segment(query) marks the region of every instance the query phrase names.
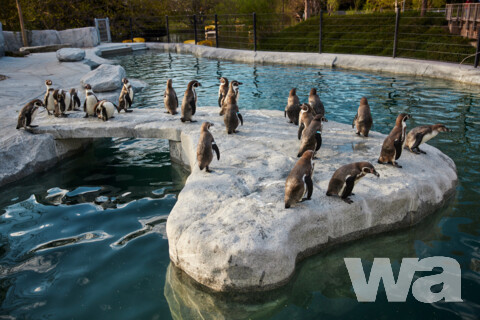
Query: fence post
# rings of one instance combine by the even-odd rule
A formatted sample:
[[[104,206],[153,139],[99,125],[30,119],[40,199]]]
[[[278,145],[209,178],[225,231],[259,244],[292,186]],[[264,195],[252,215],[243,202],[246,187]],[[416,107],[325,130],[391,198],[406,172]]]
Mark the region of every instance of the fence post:
[[[479,63],[479,55],[480,53],[479,49],[480,45],[480,27],[477,27],[477,40],[476,53],[474,63],[474,67],[477,68]]]
[[[253,16],[253,23],[254,39],[254,50],[256,53],[257,49],[257,42],[256,25],[256,14],[254,11]]]
[[[167,43],[170,43],[170,39],[169,26],[169,20],[168,15],[165,16],[166,20],[166,27],[167,39]]]
[[[319,18],[319,54],[323,53],[322,52],[322,36],[323,18],[323,11],[320,7]]]
[[[217,14],[215,14],[215,32],[216,48],[220,47],[219,46],[218,37],[218,21]]]
[[[194,23],[194,36],[195,46],[197,43],[197,24],[196,15],[193,15]]]
[[[133,44],[133,28],[132,17],[129,18],[130,32],[130,39],[132,42]]]
[[[396,58],[397,54],[398,33],[400,16],[400,12],[399,8],[396,8],[396,12],[395,29],[394,37],[393,50],[393,58]]]

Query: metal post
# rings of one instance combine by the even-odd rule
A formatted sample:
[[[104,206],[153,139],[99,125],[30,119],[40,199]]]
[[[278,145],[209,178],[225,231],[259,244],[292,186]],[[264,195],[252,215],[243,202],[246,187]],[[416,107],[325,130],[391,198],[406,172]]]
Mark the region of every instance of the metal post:
[[[193,15],[194,23],[194,36],[195,46],[197,43],[197,24],[196,15]]]
[[[256,14],[254,11],[253,16],[253,23],[254,39],[254,51],[257,51],[257,42],[256,25]]]
[[[400,11],[397,7],[396,12],[395,30],[394,36],[393,51],[393,58],[396,58],[397,54],[397,53],[398,33],[400,16]]]
[[[134,39],[133,32],[133,28],[132,17],[129,18],[130,28],[130,38],[133,44],[133,37]]]
[[[219,46],[218,35],[218,21],[217,14],[215,14],[215,34],[216,48],[220,47]]]
[[[169,20],[168,15],[165,16],[166,20],[166,27],[167,39],[167,43],[170,43],[170,39],[169,24]]]
[[[477,30],[477,36],[476,53],[474,63],[474,67],[477,68],[479,63],[479,58],[480,50],[479,52],[480,46],[480,27],[478,27]]]
[[[321,55],[322,51],[322,36],[323,18],[323,11],[320,7],[319,18],[319,52]]]

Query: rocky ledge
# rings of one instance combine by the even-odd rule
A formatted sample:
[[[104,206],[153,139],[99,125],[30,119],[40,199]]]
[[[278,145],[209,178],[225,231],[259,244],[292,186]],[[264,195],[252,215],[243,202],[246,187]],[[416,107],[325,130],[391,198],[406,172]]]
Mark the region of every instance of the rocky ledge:
[[[287,123],[281,111],[249,110],[243,112],[244,124],[236,135],[227,135],[222,118],[218,116],[218,107],[199,107],[195,116],[197,123],[184,124],[179,121],[179,116],[169,116],[159,109],[136,109],[130,114],[115,114],[115,118],[105,122],[92,118],[83,120],[80,113],[65,119],[41,117],[37,132],[50,133],[57,139],[92,138],[109,136],[162,138],[170,140],[172,158],[182,161],[191,168],[191,173],[167,221],[170,258],[174,264],[199,283],[216,291],[258,291],[271,289],[285,284],[294,272],[296,263],[303,258],[318,252],[327,246],[383,232],[413,225],[442,206],[454,194],[457,181],[456,167],[452,160],[436,148],[426,145],[422,148],[428,155],[416,155],[406,151],[399,160],[402,169],[376,163],[385,135],[375,132],[368,138],[356,136],[350,126],[332,121],[325,123],[323,133],[323,144],[315,161],[314,188],[312,199],[285,210],[283,200],[286,177],[295,163],[299,144],[296,126]],[[356,161],[370,161],[380,174],[380,178],[368,175],[355,186],[352,204],[347,204],[338,198],[325,196],[330,177],[339,166]],[[212,133],[221,152],[220,161],[214,160],[210,167],[214,172],[208,173],[199,170],[196,164],[196,146],[199,136],[199,127],[203,121],[213,122]]]

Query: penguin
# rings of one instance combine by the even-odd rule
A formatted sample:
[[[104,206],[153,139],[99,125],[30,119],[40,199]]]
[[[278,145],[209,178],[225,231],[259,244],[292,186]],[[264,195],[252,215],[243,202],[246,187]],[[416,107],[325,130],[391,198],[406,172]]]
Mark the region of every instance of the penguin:
[[[227,78],[225,77],[219,77],[220,83],[218,95],[218,104],[221,109],[223,104],[225,98],[226,98],[229,88],[229,82]]]
[[[21,110],[18,117],[18,120],[16,129],[19,129],[23,127],[27,131],[27,127],[32,128],[37,127],[37,125],[31,125],[34,120],[37,114],[40,107],[44,107],[44,103],[40,100],[38,99],[34,99],[26,104]]]
[[[426,155],[426,151],[420,150],[419,146],[423,143],[425,143],[436,136],[440,132],[450,132],[452,131],[442,124],[436,124],[434,125],[426,125],[414,128],[410,130],[407,136],[405,144],[408,149],[412,152],[418,154],[422,153]]]
[[[224,115],[227,105],[227,101],[229,96],[234,96],[236,103],[238,103],[239,95],[239,85],[241,85],[244,83],[234,80],[230,82],[230,84],[228,86],[228,91],[226,97],[223,98],[223,102],[221,108],[221,110],[219,114],[220,116]]]
[[[113,104],[113,103],[106,100],[102,100],[98,102],[97,103],[94,108],[96,114],[98,118],[103,120],[104,121],[108,121],[108,119],[113,118],[114,112],[116,108],[118,111],[118,107]]]
[[[117,111],[120,113],[121,110],[125,110],[126,113],[132,112],[134,110],[130,110],[132,103],[133,105],[133,100],[134,92],[132,87],[128,80],[129,79],[124,78],[122,79],[123,85],[119,98],[119,103],[117,107]]]
[[[322,115],[316,115],[311,122],[308,127],[304,130],[301,137],[301,143],[297,157],[301,157],[306,150],[312,150],[315,154],[320,148],[322,143],[322,139],[321,135],[322,131],[322,121],[326,120]]]
[[[200,170],[206,169],[206,172],[211,172],[209,166],[213,159],[213,152],[214,150],[217,156],[217,160],[220,160],[220,152],[216,144],[212,135],[209,131],[209,128],[214,124],[209,122],[203,122],[200,131],[200,136],[199,141],[197,147],[197,160]]]
[[[317,94],[317,92],[316,88],[312,88],[309,95],[308,102],[312,107],[315,113],[315,115],[318,114],[325,116],[325,110],[324,106],[322,102]]]
[[[290,89],[287,105],[284,112],[284,116],[287,117],[288,114],[289,121],[290,123],[294,123],[295,125],[299,125],[299,124],[300,102],[298,97],[296,94],[296,88]]]
[[[65,113],[66,109],[65,98],[65,93],[66,92],[61,89],[56,89],[58,90],[54,90],[53,94],[54,104],[54,116],[57,117],[65,117],[66,115]]]
[[[367,174],[372,174],[378,177],[380,176],[371,163],[367,162],[355,162],[343,166],[336,170],[333,175],[329,182],[328,189],[325,195],[330,196],[337,195],[341,197],[341,199],[349,204],[354,203],[348,196],[353,195],[352,191],[356,183]]]
[[[228,95],[225,102],[224,118],[224,122],[228,134],[234,133],[238,132],[236,130],[240,122],[243,127],[243,118],[239,111],[238,105],[237,104],[235,95]]]
[[[300,140],[303,131],[310,123],[313,119],[314,115],[314,111],[312,107],[308,104],[305,103],[301,105],[301,109],[299,119],[298,139]]]
[[[308,149],[297,162],[289,174],[286,180],[285,187],[285,196],[284,198],[285,208],[290,208],[294,204],[301,201],[310,200],[313,192],[313,183],[312,178],[313,174],[314,166],[313,162],[314,152]],[[303,198],[305,194],[306,194],[306,198]]]
[[[380,156],[377,163],[384,164],[388,163],[398,168],[403,168],[395,162],[400,158],[405,143],[406,137],[406,120],[410,119],[411,115],[404,113],[402,113],[397,117],[395,126],[390,133],[386,138],[383,143]]]
[[[96,115],[95,111],[95,107],[99,100],[98,99],[93,92],[91,87],[90,84],[86,84],[85,87],[86,92],[85,95],[85,99],[83,107],[85,113],[85,118],[88,118],[88,116],[94,116]]]
[[[78,96],[78,92],[75,88],[71,88],[69,93],[70,95],[70,99],[71,101],[69,105],[68,111],[79,111],[81,104],[80,100]]]
[[[194,115],[196,111],[197,95],[194,89],[202,85],[197,81],[193,80],[188,83],[187,88],[184,95],[181,108],[181,118],[180,118],[182,122],[188,121],[193,122],[197,122],[194,120],[192,120],[192,116]]]
[[[360,105],[357,112],[352,122],[352,128],[356,125],[356,134],[358,135],[362,134],[364,137],[368,137],[369,132],[373,124],[372,116],[367,99],[368,98],[362,97],[360,101]]]
[[[169,113],[173,115],[177,114],[178,100],[176,93],[172,85],[172,79],[168,79],[167,81],[167,85],[166,89],[164,93],[164,104],[166,109],[166,113]]]
[[[52,85],[53,84],[51,80],[47,80],[46,79],[45,84],[47,88],[46,93],[44,97],[44,105],[47,110],[48,115],[52,115],[55,110],[55,103],[53,95],[54,91],[54,87],[53,89]]]
[[[66,90],[62,90],[62,93],[65,106],[65,111],[69,111],[70,110],[71,102],[72,102],[70,92]]]

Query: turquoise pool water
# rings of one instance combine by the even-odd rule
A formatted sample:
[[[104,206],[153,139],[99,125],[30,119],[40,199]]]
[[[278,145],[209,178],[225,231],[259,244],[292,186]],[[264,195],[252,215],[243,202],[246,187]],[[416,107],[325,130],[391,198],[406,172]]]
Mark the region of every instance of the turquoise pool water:
[[[406,111],[414,116],[409,126],[441,122],[454,131],[449,134],[441,134],[430,142],[456,161],[460,180],[455,198],[449,205],[411,229],[377,236],[334,248],[301,262],[293,279],[283,288],[264,294],[224,296],[203,292],[176,270],[169,267],[168,244],[165,235],[165,221],[184,182],[185,174],[170,162],[167,142],[155,140],[114,139],[97,141],[81,155],[61,162],[54,170],[32,176],[0,189],[0,315],[36,319],[142,319],[196,318],[257,319],[360,319],[364,318],[415,319],[451,319],[457,317],[476,319],[480,313],[480,252],[479,248],[480,144],[480,88],[437,80],[318,68],[268,65],[258,66],[150,51],[146,53],[116,57],[131,77],[141,78],[150,86],[136,97],[136,107],[148,108],[163,107],[163,93],[167,79],[171,77],[180,101],[188,81],[195,78],[203,84],[197,91],[199,106],[216,106],[219,75],[242,82],[239,106],[243,110],[262,108],[283,110],[289,90],[297,86],[300,100],[305,101],[311,87],[317,87],[330,119],[350,124],[361,96],[368,97],[374,119],[374,130],[388,133],[398,113]],[[455,258],[462,267],[462,303],[446,303],[424,304],[416,301],[410,293],[407,303],[388,303],[381,286],[375,303],[357,303],[343,260],[344,257],[359,257],[370,267],[374,257],[390,257],[396,273],[403,257],[426,257],[439,255]]]

